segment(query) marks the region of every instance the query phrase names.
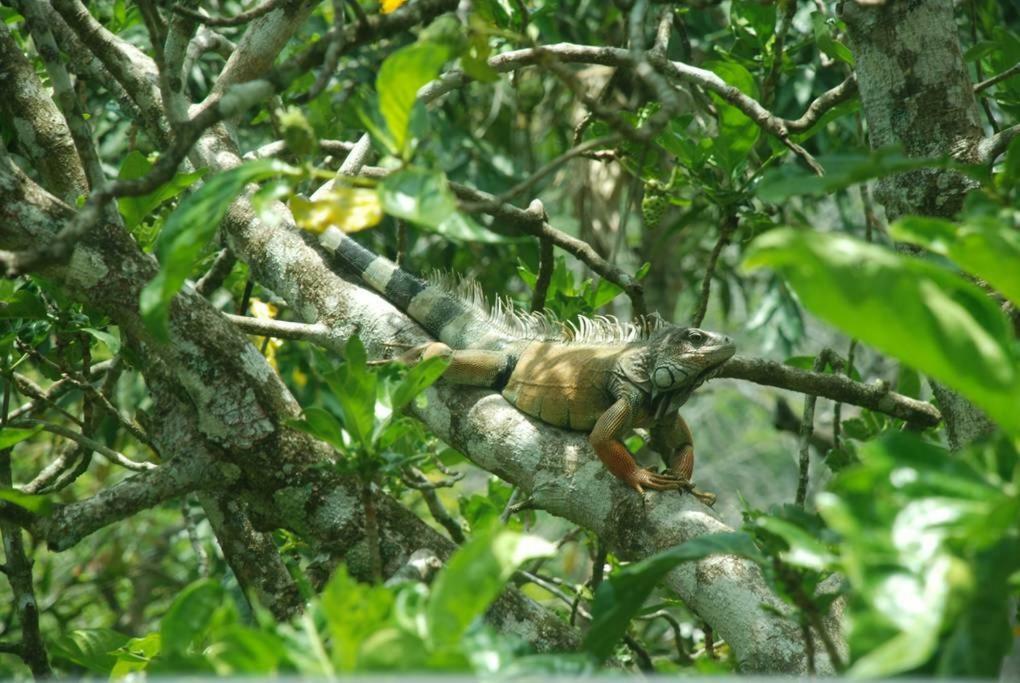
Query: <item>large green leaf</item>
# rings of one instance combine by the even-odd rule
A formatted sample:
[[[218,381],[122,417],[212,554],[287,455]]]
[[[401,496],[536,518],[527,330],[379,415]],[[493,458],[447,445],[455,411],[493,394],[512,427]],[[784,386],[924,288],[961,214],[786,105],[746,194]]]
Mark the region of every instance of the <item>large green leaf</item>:
[[[21,442],[31,438],[37,434],[42,430],[41,426],[29,428],[20,428],[5,426],[0,428],[0,451],[10,448]]]
[[[28,494],[15,489],[5,488],[0,488],[0,500],[9,502],[28,511],[34,515],[43,516],[50,514],[54,507],[54,503],[50,495]]]
[[[471,622],[483,613],[519,565],[529,559],[552,554],[555,550],[554,546],[540,537],[507,530],[498,526],[477,534],[454,553],[434,581],[427,609],[428,639],[435,650],[457,649],[461,639]]]
[[[1007,323],[997,306],[981,289],[951,271],[931,263],[841,235],[782,229],[763,234],[751,245],[743,266],[750,269],[768,267],[777,271],[791,284],[808,310],[852,336],[870,344],[960,391],[988,412],[1003,428],[1020,434],[1020,419],[1016,407],[1020,401],[1017,363],[1013,355]]]
[[[192,643],[201,639],[210,628],[213,616],[222,603],[224,595],[223,589],[219,583],[204,578],[191,584],[178,595],[161,621],[160,630],[162,652],[172,654],[186,654]]]
[[[639,611],[652,590],[667,573],[682,563],[699,560],[714,554],[726,554],[735,555],[762,562],[761,554],[748,534],[741,532],[726,532],[697,537],[675,547],[615,571],[597,590],[593,607],[593,621],[584,642],[585,649],[600,660],[609,656],[616,644],[624,634],[631,620]]]
[[[457,203],[443,172],[411,167],[388,176],[379,184],[379,195],[383,209],[387,214],[406,220],[455,240],[482,242],[500,242],[506,239],[477,224],[474,220],[458,211]]]
[[[817,500],[818,510],[832,530],[840,534],[840,564],[853,589],[848,594],[852,675],[864,677],[884,677],[915,671],[929,671],[933,661],[941,674],[958,677],[993,677],[1011,644],[1008,608],[1009,577],[1020,568],[1020,498],[1013,484],[1005,482],[996,467],[979,469],[987,461],[974,452],[954,453],[905,432],[891,432],[885,438],[862,445],[860,463],[843,471]]]
[[[101,628],[75,630],[61,636],[49,646],[53,656],[65,659],[85,668],[91,673],[103,676],[109,675],[117,660],[116,652],[131,640],[129,636],[111,629]]]
[[[340,425],[336,418],[326,410],[314,407],[308,407],[303,410],[304,420],[291,420],[287,422],[288,426],[313,436],[328,443],[338,450],[342,450],[344,446]]]
[[[761,133],[759,126],[740,109],[732,105],[715,93],[710,93],[718,111],[719,131],[712,143],[717,159],[731,172],[744,160],[757,141]],[[735,61],[718,61],[707,64],[709,68],[729,85],[754,98],[758,96],[756,81],[747,69]]]
[[[375,410],[377,395],[377,375],[368,368],[365,349],[358,336],[354,334],[345,347],[345,363],[336,371],[325,377],[340,407],[344,426],[357,443],[370,453],[373,448],[373,434],[375,422]]]
[[[766,202],[780,203],[792,196],[807,195],[819,196],[828,195],[857,183],[906,171],[927,167],[946,168],[951,162],[939,159],[909,158],[896,149],[891,148],[872,151],[866,154],[836,154],[820,157],[816,160],[825,168],[825,175],[819,176],[799,165],[787,164],[766,172],[756,188],[757,195]]]
[[[441,377],[449,364],[449,359],[438,357],[433,357],[416,364],[408,370],[406,375],[393,391],[391,398],[391,407],[394,412],[399,412],[417,396]]]
[[[169,339],[168,318],[169,304],[191,272],[192,268],[234,200],[247,184],[283,174],[297,175],[299,171],[277,160],[266,159],[249,162],[211,178],[198,190],[184,199],[167,220],[156,241],[155,252],[160,262],[160,270],[156,277],[141,291],[140,308],[148,328],[158,338],[164,341]]]
[[[359,653],[370,636],[389,624],[389,618],[393,605],[393,592],[385,587],[360,583],[349,577],[345,568],[340,566],[323,591],[320,600],[332,638],[332,660],[339,672],[353,672],[359,665]]]
[[[966,271],[985,280],[1015,304],[1020,305],[1020,232],[993,216],[978,216],[956,223],[942,219],[923,217],[908,217],[898,220],[889,227],[890,236],[894,239],[919,245],[931,251],[950,258]]]
[[[407,156],[407,131],[418,90],[437,76],[441,67],[451,57],[450,48],[437,42],[425,41],[412,44],[398,50],[385,59],[379,71],[376,81],[379,110],[386,123],[395,152]]]

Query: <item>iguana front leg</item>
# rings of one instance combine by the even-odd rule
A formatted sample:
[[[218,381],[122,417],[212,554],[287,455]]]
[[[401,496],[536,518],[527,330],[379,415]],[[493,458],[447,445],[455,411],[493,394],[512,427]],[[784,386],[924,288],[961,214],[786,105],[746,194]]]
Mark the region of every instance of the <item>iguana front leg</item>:
[[[454,350],[444,343],[435,341],[414,346],[392,360],[409,365],[434,357],[444,357],[449,359],[450,363],[443,375],[444,379],[454,384],[483,387],[493,387],[497,385],[500,377],[508,372],[510,360],[509,355],[503,352],[486,350]]]
[[[686,490],[708,506],[712,506],[717,498],[714,494],[700,491],[694,488],[692,480],[695,459],[694,454],[693,436],[688,425],[681,415],[677,414],[673,420],[665,419],[651,429],[652,447],[661,454],[667,464],[669,474],[687,482]]]
[[[620,399],[599,417],[589,437],[589,441],[600,459],[609,471],[639,493],[643,493],[645,488],[653,490],[679,490],[689,486],[687,482],[671,475],[661,475],[638,466],[634,459],[620,439],[622,435],[630,426],[633,415],[633,408],[630,402],[625,399]]]

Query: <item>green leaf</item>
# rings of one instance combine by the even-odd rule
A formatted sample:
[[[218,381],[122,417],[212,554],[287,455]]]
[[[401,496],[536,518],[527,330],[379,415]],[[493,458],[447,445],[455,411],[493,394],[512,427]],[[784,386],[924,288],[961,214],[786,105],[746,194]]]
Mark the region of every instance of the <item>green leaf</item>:
[[[371,635],[389,624],[388,620],[393,606],[393,593],[383,586],[376,586],[360,583],[349,577],[345,567],[341,565],[322,592],[320,601],[332,638],[332,660],[339,672],[351,672],[358,668],[360,650]]]
[[[978,216],[958,224],[942,219],[922,217],[908,217],[898,220],[889,227],[889,233],[894,239],[919,245],[933,252],[950,258],[966,271],[985,280],[1015,304],[1020,306],[1020,232],[992,216]]]
[[[100,342],[107,346],[111,354],[116,355],[120,350],[121,346],[119,336],[105,331],[98,330],[94,328],[82,328],[82,331],[88,334]]]
[[[110,672],[111,680],[117,680],[135,672],[144,671],[149,665],[150,661],[160,653],[161,647],[160,633],[151,633],[142,637],[131,639],[116,651],[117,660]]]
[[[129,636],[111,629],[97,628],[75,630],[61,636],[49,646],[53,656],[68,660],[83,667],[94,674],[108,676],[116,663],[118,658],[115,652],[132,640]]]
[[[593,621],[584,642],[584,649],[601,660],[609,656],[616,644],[625,632],[630,621],[640,610],[651,591],[667,573],[682,563],[699,560],[714,554],[732,554],[759,562],[764,559],[748,534],[741,532],[726,532],[697,537],[675,547],[619,569],[600,585],[596,593],[593,608]]]
[[[394,413],[399,412],[424,390],[430,386],[442,376],[449,364],[449,359],[440,357],[433,357],[425,360],[411,367],[404,378],[393,392],[391,399],[391,406]]]
[[[14,489],[4,488],[0,488],[0,500],[4,500],[27,510],[33,514],[39,516],[47,516],[53,510],[54,504],[50,495],[27,494]]]
[[[852,67],[855,63],[852,53],[845,45],[834,38],[832,29],[825,14],[816,11],[811,16],[816,46],[825,54],[834,60],[841,61]]]
[[[788,549],[780,554],[780,558],[788,564],[818,571],[831,569],[836,560],[836,556],[823,543],[813,536],[806,530],[788,521],[774,517],[762,517],[757,520],[758,526],[781,538],[787,543]]]
[[[218,676],[256,675],[276,674],[280,664],[284,657],[284,648],[279,636],[272,633],[258,631],[235,624],[231,624],[217,631],[215,641],[208,646],[204,653]]]
[[[376,90],[378,94],[378,106],[397,151],[405,158],[409,157],[407,146],[407,133],[412,109],[417,98],[418,90],[437,76],[441,67],[451,57],[450,50],[446,45],[427,41],[412,44],[398,50],[385,59],[379,71],[376,81]]]
[[[786,228],[768,232],[753,241],[743,264],[746,269],[768,267],[780,273],[796,291],[802,303],[816,315],[861,340],[948,384],[985,409],[1003,428],[1020,434],[1020,419],[1015,408],[1020,400],[1020,385],[1006,320],[994,302],[979,288],[959,276],[937,265],[840,235],[800,231]]]
[[[377,375],[368,369],[365,348],[356,334],[348,342],[345,348],[345,363],[336,371],[325,377],[340,407],[344,426],[357,443],[370,452],[373,448],[373,434],[377,393]]]
[[[178,595],[161,621],[160,631],[162,651],[171,654],[185,654],[192,644],[202,639],[210,627],[215,613],[223,601],[224,593],[219,583],[208,579],[202,579],[189,585]]]
[[[46,307],[43,301],[32,292],[24,289],[14,292],[6,301],[0,301],[0,319],[42,319],[46,317]]]
[[[191,173],[178,174],[149,194],[118,198],[118,207],[124,219],[126,227],[131,231],[151,215],[160,205],[174,198],[201,178],[206,171],[202,169]],[[118,178],[124,180],[133,180],[144,176],[151,170],[152,164],[141,152],[134,150],[127,154],[121,164]]]
[[[428,638],[434,649],[457,649],[464,634],[473,620],[483,613],[519,565],[532,558],[550,555],[555,552],[555,547],[540,537],[506,530],[497,526],[477,534],[454,553],[435,579],[427,609]]]
[[[773,203],[780,203],[792,196],[806,195],[815,196],[829,195],[837,191],[861,182],[919,168],[945,168],[951,164],[948,160],[938,159],[910,158],[905,156],[898,150],[892,148],[873,151],[867,154],[844,154],[823,156],[816,159],[825,169],[825,176],[818,176],[798,165],[788,164],[767,171],[755,191],[762,200]]]
[[[714,93],[710,94],[718,109],[719,133],[712,143],[717,159],[731,172],[744,160],[757,141],[761,132],[759,127],[742,111]],[[746,68],[734,61],[715,61],[705,65],[728,84],[753,98],[758,96],[757,86],[754,78]]]
[[[505,242],[505,238],[489,231],[458,211],[456,200],[443,173],[412,167],[387,176],[379,185],[379,195],[383,209],[387,214],[404,219],[454,240],[472,242]]]
[[[156,241],[155,252],[160,262],[160,272],[141,292],[140,307],[147,327],[161,341],[169,341],[169,304],[191,272],[194,265],[237,195],[249,184],[281,174],[298,175],[299,171],[277,160],[265,159],[246,163],[211,178],[198,190],[184,199],[167,220]]]
[[[5,427],[0,428],[0,450],[5,450],[12,447],[17,444],[34,436],[40,432],[43,427],[23,428]]]
[[[313,436],[328,443],[338,450],[342,450],[344,446],[340,424],[332,414],[320,408],[310,407],[304,409],[304,420],[291,420],[287,422],[288,426]]]

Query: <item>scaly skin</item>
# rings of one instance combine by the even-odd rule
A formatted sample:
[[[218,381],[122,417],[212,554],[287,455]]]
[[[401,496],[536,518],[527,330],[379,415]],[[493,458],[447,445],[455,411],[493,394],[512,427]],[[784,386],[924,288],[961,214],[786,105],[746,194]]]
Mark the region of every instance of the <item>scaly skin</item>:
[[[496,389],[519,410],[554,426],[588,433],[593,449],[609,471],[639,493],[648,490],[686,490],[710,506],[716,497],[696,490],[691,481],[694,463],[693,439],[689,427],[677,411],[695,390],[734,354],[735,348],[729,337],[698,329],[665,325],[638,341],[562,341],[524,338],[515,332],[523,324],[507,313],[500,319],[450,290],[421,281],[365,249],[338,231],[328,230],[322,242],[361,278],[440,339],[409,350],[397,359],[408,363],[440,355],[451,361],[443,377],[453,383]],[[650,428],[653,447],[666,459],[667,471],[661,474],[639,467],[621,440],[634,427]]]

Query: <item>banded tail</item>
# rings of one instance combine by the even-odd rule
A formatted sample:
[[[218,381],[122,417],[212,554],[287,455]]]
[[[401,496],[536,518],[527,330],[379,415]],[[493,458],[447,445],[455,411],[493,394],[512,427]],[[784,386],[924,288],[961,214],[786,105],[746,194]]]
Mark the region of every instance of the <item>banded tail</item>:
[[[347,266],[355,271],[364,282],[421,325],[431,335],[454,349],[477,348],[499,348],[514,340],[513,336],[492,324],[489,313],[474,302],[459,297],[447,288],[421,279],[403,270],[391,261],[368,250],[332,226],[321,235],[320,241],[323,246]]]

